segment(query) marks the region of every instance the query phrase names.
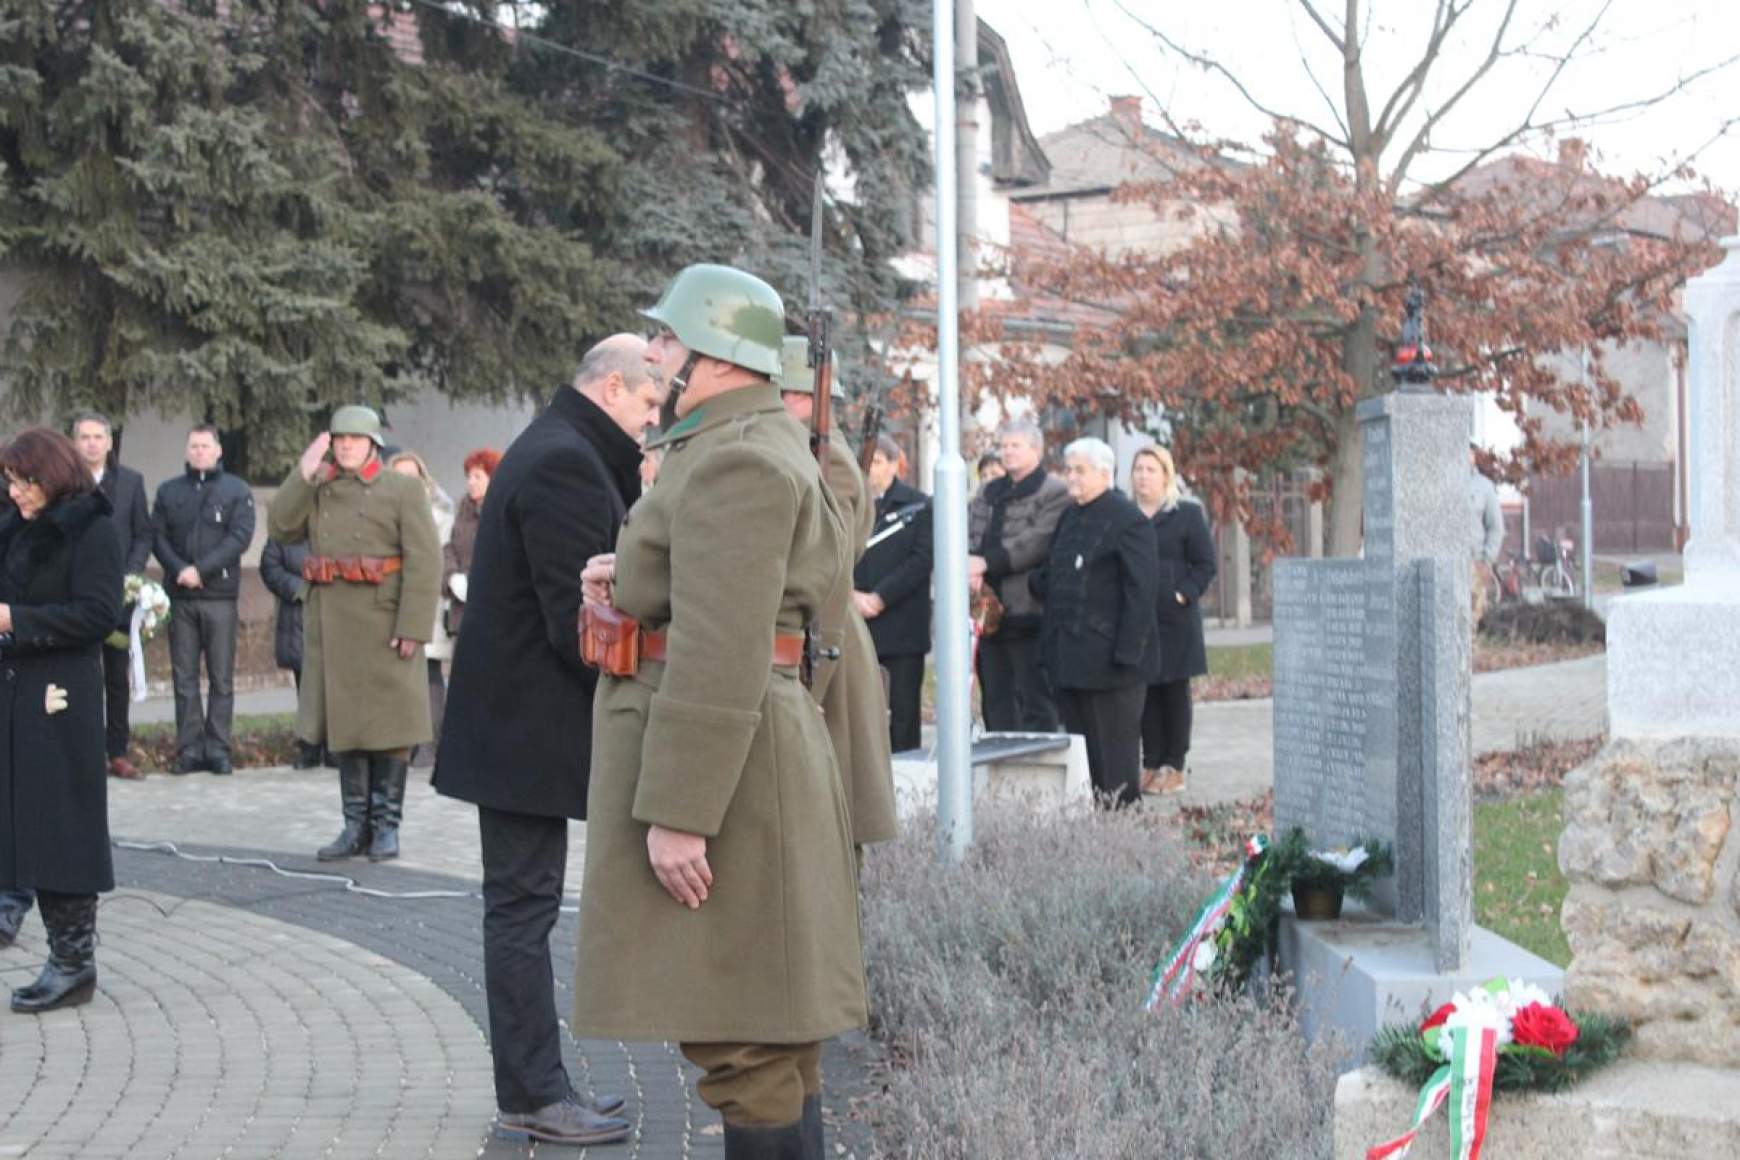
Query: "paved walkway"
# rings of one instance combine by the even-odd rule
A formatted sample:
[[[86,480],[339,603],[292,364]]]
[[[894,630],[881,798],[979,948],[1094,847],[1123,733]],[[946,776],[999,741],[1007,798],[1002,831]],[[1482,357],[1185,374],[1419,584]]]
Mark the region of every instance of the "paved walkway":
[[[311,852],[337,832],[338,806],[334,772],[269,769],[109,783],[118,886],[99,910],[99,995],[85,1007],[30,1018],[0,1010],[0,1158],[9,1157],[337,1157],[596,1157],[600,1160],[706,1160],[723,1155],[720,1119],[694,1096],[695,1071],[669,1043],[565,1042],[567,1070],[580,1092],[624,1095],[634,1132],[624,1145],[584,1150],[524,1146],[495,1138],[483,974],[475,810],[435,795],[419,777],[408,792],[403,858],[396,864],[317,863]],[[865,1039],[829,1043],[824,1055],[830,1140],[840,1158],[871,1155],[867,1131],[849,1119],[850,1102],[865,1093]],[[30,918],[16,947],[0,952],[0,986],[28,983],[45,953],[40,923]],[[552,936],[559,1014],[569,1009],[577,919],[570,906]],[[569,896],[578,887],[585,826],[573,826]],[[173,841],[184,856],[138,846]],[[263,858],[288,874],[251,863]]]

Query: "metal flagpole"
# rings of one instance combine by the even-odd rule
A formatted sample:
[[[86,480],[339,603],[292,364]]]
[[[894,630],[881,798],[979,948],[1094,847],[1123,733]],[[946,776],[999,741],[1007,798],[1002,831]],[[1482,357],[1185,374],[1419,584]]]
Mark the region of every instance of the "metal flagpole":
[[[938,737],[937,741],[939,856],[957,863],[963,860],[972,840],[969,680],[969,617],[966,564],[966,469],[960,453],[960,394],[958,376],[956,144],[954,0],[933,0],[934,162],[936,178],[935,245],[937,257],[937,389],[940,443],[933,483]]]

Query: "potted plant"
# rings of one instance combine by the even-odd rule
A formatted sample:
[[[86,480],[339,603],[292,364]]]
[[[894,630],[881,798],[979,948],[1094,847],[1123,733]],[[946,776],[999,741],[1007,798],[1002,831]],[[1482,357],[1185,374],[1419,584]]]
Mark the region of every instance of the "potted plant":
[[[1394,873],[1392,849],[1386,844],[1373,838],[1357,839],[1348,846],[1325,849],[1312,849],[1302,829],[1295,827],[1283,839],[1279,852],[1286,868],[1296,915],[1302,920],[1327,920],[1340,918],[1344,899],[1350,896],[1360,901],[1369,901],[1376,881]]]

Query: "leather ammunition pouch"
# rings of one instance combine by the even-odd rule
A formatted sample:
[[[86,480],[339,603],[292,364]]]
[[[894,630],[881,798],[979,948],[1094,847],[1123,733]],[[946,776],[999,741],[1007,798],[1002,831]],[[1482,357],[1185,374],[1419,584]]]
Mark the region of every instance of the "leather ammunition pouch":
[[[643,636],[639,622],[634,618],[612,607],[585,602],[582,606],[580,630],[580,649],[583,663],[611,676],[630,677],[638,673]]]
[[[363,556],[329,557],[310,555],[303,561],[302,578],[310,584],[325,585],[341,580],[345,582],[378,586],[390,575],[401,571],[403,564],[402,557],[379,557]]]

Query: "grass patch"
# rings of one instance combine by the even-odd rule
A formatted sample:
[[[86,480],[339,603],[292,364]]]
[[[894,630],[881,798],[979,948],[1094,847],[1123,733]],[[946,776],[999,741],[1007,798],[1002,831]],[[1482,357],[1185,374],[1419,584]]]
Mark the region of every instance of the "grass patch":
[[[235,716],[232,726],[231,760],[237,769],[289,765],[296,756],[298,744],[294,734],[296,714],[249,714]],[[173,723],[155,722],[136,725],[132,729],[131,759],[143,770],[161,772],[171,770],[176,758],[176,731]]]
[[[1568,965],[1571,952],[1560,926],[1560,910],[1568,887],[1557,866],[1556,845],[1563,828],[1563,790],[1553,790],[1476,804],[1474,822],[1474,905],[1476,922],[1561,967]]]
[[[1271,677],[1273,672],[1273,643],[1262,643],[1233,646],[1207,646],[1208,671],[1212,676],[1233,679],[1256,677]]]

